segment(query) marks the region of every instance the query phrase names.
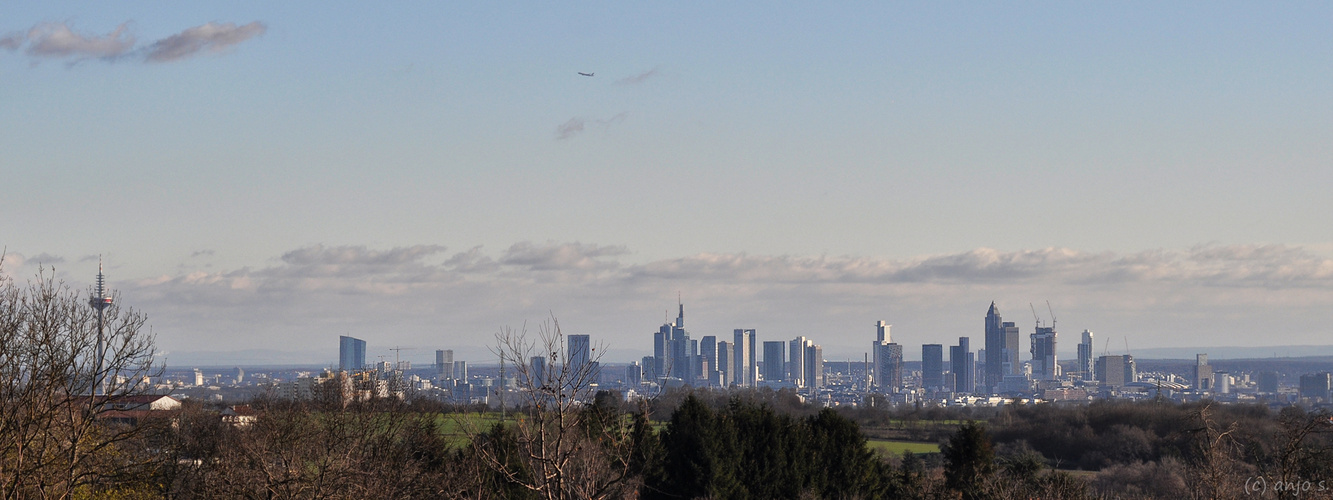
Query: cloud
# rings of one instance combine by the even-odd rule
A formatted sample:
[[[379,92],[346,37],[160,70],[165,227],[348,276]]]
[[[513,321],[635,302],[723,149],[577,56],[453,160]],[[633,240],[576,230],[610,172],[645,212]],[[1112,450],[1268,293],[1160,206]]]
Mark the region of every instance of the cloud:
[[[130,52],[135,44],[135,37],[128,32],[128,23],[123,23],[110,33],[102,36],[77,34],[65,23],[43,23],[31,28],[26,35],[28,43],[27,54],[33,57],[56,58],[72,58],[76,59],[97,58],[107,60],[113,60]]]
[[[585,129],[585,124],[590,123],[596,125],[606,127],[623,122],[628,117],[628,112],[622,112],[607,119],[596,119],[588,120],[578,117],[572,118],[556,128],[556,140],[566,140],[582,133]]]
[[[617,262],[598,259],[624,255],[630,253],[625,246],[604,246],[575,243],[537,245],[529,242],[516,243],[506,250],[500,260],[501,264],[525,267],[532,270],[542,271],[555,270],[591,270],[612,269],[620,266]]]
[[[639,74],[623,78],[615,81],[615,84],[620,85],[632,85],[641,83],[657,75],[658,73],[658,68],[654,68]]]
[[[21,33],[11,33],[0,38],[0,49],[7,49],[11,51],[14,51],[21,47],[24,41],[24,35]]]
[[[759,328],[766,340],[808,335],[837,355],[859,356],[875,319],[895,323],[895,336],[908,343],[952,341],[977,329],[991,299],[1013,315],[1028,303],[1050,299],[1067,330],[1093,329],[1102,335],[1136,336],[1131,342],[1141,347],[1254,342],[1253,332],[1269,332],[1262,342],[1287,343],[1315,342],[1326,334],[1326,313],[1333,305],[1333,261],[1300,248],[1277,245],[1218,245],[1127,253],[1082,251],[1060,247],[1009,251],[988,248],[907,258],[706,253],[636,263],[627,246],[548,241],[544,243],[522,242],[489,252],[479,245],[451,254],[441,245],[417,245],[380,249],[363,246],[314,245],[286,251],[266,266],[207,272],[183,272],[151,279],[113,283],[131,303],[149,313],[165,349],[282,348],[293,343],[330,346],[336,333],[352,332],[376,343],[437,345],[441,348],[486,345],[498,327],[556,314],[564,324],[605,339],[619,349],[651,351],[651,332],[682,291],[696,336],[722,334],[742,325]],[[10,253],[6,266],[23,257]]]
[[[136,48],[136,37],[130,32],[129,23],[122,23],[109,33],[100,35],[78,33],[67,23],[42,23],[31,28],[25,33],[12,33],[0,38],[0,49],[17,50],[27,43],[26,54],[35,59],[67,59],[73,64],[90,58],[111,62],[132,59],[148,62],[167,62],[181,60],[206,52],[218,52],[264,33],[268,27],[258,21],[239,26],[233,23],[210,23],[190,28],[142,47]]]
[[[584,131],[584,119],[575,117],[557,127],[556,132],[556,140],[566,140]]]
[[[153,43],[147,48],[146,61],[151,62],[163,62],[179,60],[193,56],[204,50],[215,52],[219,51],[265,33],[267,26],[258,21],[239,26],[233,23],[209,23],[187,29],[179,33]]]
[[[192,252],[190,256],[192,258],[204,256],[211,256],[215,255],[215,251],[210,249],[206,249],[204,250],[200,250]]]

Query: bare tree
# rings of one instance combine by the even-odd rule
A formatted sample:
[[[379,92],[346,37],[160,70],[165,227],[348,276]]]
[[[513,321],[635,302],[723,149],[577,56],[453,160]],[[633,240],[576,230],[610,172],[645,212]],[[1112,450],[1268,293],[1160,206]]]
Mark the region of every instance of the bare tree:
[[[493,429],[489,436],[507,436],[507,444],[498,439],[487,439],[473,423],[470,430],[475,454],[507,483],[546,499],[592,499],[625,497],[635,491],[639,480],[631,460],[635,444],[632,435],[633,422],[630,416],[620,414],[613,405],[594,405],[595,391],[602,350],[600,345],[589,345],[587,354],[569,352],[558,321],[553,318],[540,325],[535,339],[530,338],[526,329],[515,331],[507,327],[498,333],[496,354],[514,375],[518,405],[521,410],[514,422]]]
[[[153,456],[136,452],[135,440],[149,431],[152,421],[133,425],[115,424],[108,417],[126,397],[148,391],[144,378],[161,372],[154,362],[153,336],[144,329],[146,318],[137,311],[112,304],[104,309],[105,361],[98,363],[99,317],[86,299],[42,268],[34,280],[23,286],[0,274],[0,496],[7,498],[31,497],[68,498],[77,491],[93,492],[130,485],[152,472]],[[92,394],[94,386],[102,386],[102,395]]]

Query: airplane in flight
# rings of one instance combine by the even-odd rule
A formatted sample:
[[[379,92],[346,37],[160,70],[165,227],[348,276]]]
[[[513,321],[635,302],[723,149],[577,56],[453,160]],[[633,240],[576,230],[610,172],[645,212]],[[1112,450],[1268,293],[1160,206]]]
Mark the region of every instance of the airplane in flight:
[[[593,77],[595,73],[589,73],[577,72],[577,74],[582,76],[589,77]]]

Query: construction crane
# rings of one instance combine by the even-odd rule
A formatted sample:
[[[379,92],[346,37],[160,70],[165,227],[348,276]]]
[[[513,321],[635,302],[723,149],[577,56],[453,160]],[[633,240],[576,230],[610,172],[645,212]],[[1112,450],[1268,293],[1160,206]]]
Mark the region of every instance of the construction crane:
[[[1054,315],[1053,310],[1050,304],[1049,300],[1046,301],[1052,320],[1051,323],[1051,328],[1054,329],[1056,325],[1056,316]]]
[[[388,350],[395,351],[395,360],[394,369],[397,369],[399,365],[400,359],[399,360],[400,351],[405,350],[413,350],[416,348],[403,348],[397,346]]]
[[[1032,303],[1029,303],[1031,309],[1034,316],[1034,319],[1036,323],[1036,328],[1040,328],[1042,324],[1040,319],[1038,315],[1035,311],[1035,308]]]

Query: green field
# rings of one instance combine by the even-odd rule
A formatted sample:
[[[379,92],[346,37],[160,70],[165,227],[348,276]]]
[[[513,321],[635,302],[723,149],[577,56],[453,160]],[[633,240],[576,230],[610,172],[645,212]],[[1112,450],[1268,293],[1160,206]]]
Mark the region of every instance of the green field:
[[[916,454],[922,454],[939,453],[939,444],[920,442],[871,439],[866,442],[872,450],[878,450],[890,455],[900,455],[905,451],[909,451]]]

